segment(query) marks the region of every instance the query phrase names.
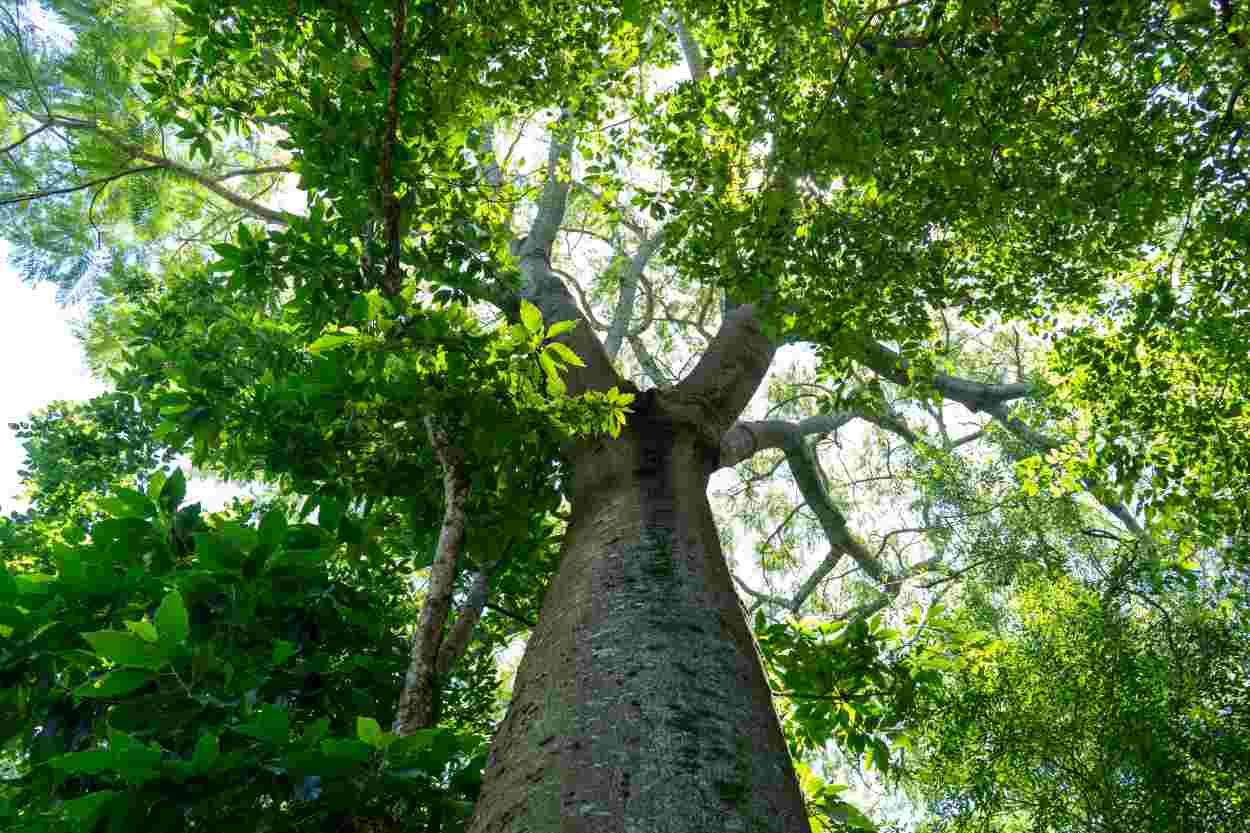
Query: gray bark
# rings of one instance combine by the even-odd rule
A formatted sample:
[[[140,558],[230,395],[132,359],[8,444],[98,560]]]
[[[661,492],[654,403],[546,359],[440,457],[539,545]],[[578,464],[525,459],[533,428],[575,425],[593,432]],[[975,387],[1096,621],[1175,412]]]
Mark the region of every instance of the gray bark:
[[[718,446],[701,426],[683,418],[689,401],[672,391],[642,393],[620,438],[587,443],[571,453],[573,510],[559,568],[517,675],[512,703],[492,747],[481,796],[468,829],[473,833],[526,833],[644,831],[648,833],[801,832],[809,830],[804,804],[753,638],[733,587],[706,496],[708,478],[717,465]]]
[[[426,417],[427,431],[436,456],[442,465],[444,474],[444,518],[430,575],[430,582],[413,637],[410,661],[401,693],[393,726],[394,733],[404,736],[433,725],[436,711],[438,661],[460,556],[466,533],[466,507],[470,485],[462,452],[433,420]]]

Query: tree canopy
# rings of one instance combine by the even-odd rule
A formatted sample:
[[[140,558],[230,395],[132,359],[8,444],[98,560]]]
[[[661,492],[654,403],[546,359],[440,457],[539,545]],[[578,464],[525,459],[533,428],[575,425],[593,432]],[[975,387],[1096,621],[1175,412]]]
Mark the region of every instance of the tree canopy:
[[[1235,2],[976,0],[668,2],[332,0],[48,1],[0,8],[0,225],[20,275],[90,302],[81,340],[111,392],[87,403],[55,403],[14,428],[27,446],[25,509],[0,521],[0,735],[15,770],[0,785],[0,817],[13,829],[465,830],[511,689],[510,651],[534,629],[587,493],[586,448],[616,448],[663,403],[648,430],[692,424],[716,474],[713,505],[815,828],[831,830],[1236,830],[1250,799],[1246,578],[1250,563],[1250,216],[1246,215],[1250,10]],[[211,512],[184,502],[185,467],[263,486],[267,496]],[[835,781],[846,767],[909,802],[905,820],[885,818]],[[749,806],[752,787],[736,776],[716,786],[725,807]],[[640,566],[650,582],[672,572],[672,554]]]

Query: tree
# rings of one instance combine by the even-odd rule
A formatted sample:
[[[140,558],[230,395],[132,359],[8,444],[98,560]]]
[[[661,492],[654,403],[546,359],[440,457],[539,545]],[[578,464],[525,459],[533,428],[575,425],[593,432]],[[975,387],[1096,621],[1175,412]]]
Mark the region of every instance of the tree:
[[[1224,582],[1219,595],[1239,601],[1221,606],[1201,605],[1196,588],[1170,610],[1155,601],[1126,606],[1112,593],[1103,594],[1068,577],[1038,575],[1005,614],[998,639],[987,644],[942,696],[927,698],[911,717],[919,726],[915,768],[938,817],[932,830],[1013,829],[1082,830],[1238,830],[1243,824],[1250,756],[1244,740],[1246,662],[1244,589]]]
[[[193,447],[197,463],[276,482],[288,493],[413,508],[434,566],[403,696],[409,731],[432,720],[449,596],[468,550],[480,575],[501,555],[470,520],[489,511],[488,529],[534,529],[567,498],[558,565],[529,642],[468,829],[806,830],[807,814],[765,673],[727,566],[706,489],[714,471],[771,453],[784,460],[830,554],[787,595],[752,593],[765,643],[780,646],[780,612],[802,612],[845,557],[863,577],[856,606],[839,612],[852,643],[880,630],[867,620],[921,580],[949,579],[977,565],[944,560],[951,492],[917,491],[913,524],[882,534],[877,549],[852,529],[812,442],[855,420],[878,426],[907,445],[921,471],[957,470],[968,442],[1004,456],[1031,491],[1086,498],[1159,561],[1165,541],[1212,547],[1247,520],[1245,256],[1245,9],[1137,2],[672,3],[337,2],[194,2],[174,7],[172,47],[126,77],[123,100],[82,113],[79,94],[38,74],[29,27],[9,26],[24,93],[7,97],[17,130],[10,165],[28,177],[75,176],[75,186],[25,185],[13,204],[110,188],[108,177],[169,176],[222,198],[248,218],[211,250],[148,251],[150,268],[136,269],[114,223],[120,254],[93,332],[101,362],[174,448]],[[281,211],[225,189],[211,169],[237,138],[271,139],[289,155],[307,210]],[[783,344],[803,342],[819,356],[817,396],[780,418],[749,419],[746,411]],[[1018,359],[1009,377],[976,355],[956,363],[961,326],[1010,321],[1056,343],[1039,367]],[[29,160],[77,154],[79,134],[117,153],[36,167]],[[886,550],[900,534],[927,537],[933,554],[915,561]],[[955,411],[981,419],[968,437],[950,437],[945,419]],[[156,153],[175,134],[205,168]],[[127,111],[153,130],[118,145]],[[894,664],[900,692],[931,669]],[[425,486],[441,470],[441,495]]]

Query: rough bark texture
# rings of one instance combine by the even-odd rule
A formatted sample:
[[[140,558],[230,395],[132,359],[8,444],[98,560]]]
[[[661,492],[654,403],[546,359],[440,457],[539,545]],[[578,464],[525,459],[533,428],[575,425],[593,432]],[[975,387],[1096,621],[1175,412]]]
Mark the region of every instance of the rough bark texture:
[[[444,469],[444,519],[430,573],[429,585],[413,638],[412,651],[393,726],[395,734],[406,736],[434,724],[437,690],[437,663],[457,572],[457,564],[463,545],[467,525],[466,508],[470,483],[461,451],[432,419],[427,417],[426,424],[431,443]]]
[[[473,833],[735,833],[809,831],[805,809],[753,638],[734,590],[706,496],[707,479],[718,464],[718,444],[709,441],[707,428],[675,416],[689,412],[688,403],[667,403],[664,395],[651,390],[639,396],[623,436],[573,449],[573,510],[559,568],[517,676],[512,703],[493,745],[481,796],[469,829]]]

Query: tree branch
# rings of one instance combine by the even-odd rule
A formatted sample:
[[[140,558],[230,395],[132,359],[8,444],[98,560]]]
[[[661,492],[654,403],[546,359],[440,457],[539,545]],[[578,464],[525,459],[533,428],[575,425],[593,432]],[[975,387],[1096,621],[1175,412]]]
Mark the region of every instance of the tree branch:
[[[20,146],[44,131],[54,126],[49,122],[45,122],[43,125],[28,133],[4,148],[0,149],[0,153],[7,153]]]
[[[410,661],[399,700],[393,731],[403,737],[434,724],[437,692],[437,664],[454,586],[458,561],[464,542],[467,522],[466,507],[470,485],[462,450],[455,446],[445,432],[432,418],[427,416],[425,422],[427,433],[436,457],[443,468],[444,502],[444,518],[433,563],[430,569],[430,582],[413,637]]]
[[[620,280],[620,293],[605,343],[605,348],[609,357],[613,359],[618,355],[631,323],[637,289],[647,264],[662,243],[663,232],[662,231],[643,240],[623,271]],[[653,293],[648,292],[648,314],[645,318],[650,318],[650,307],[654,302]],[[638,335],[645,327],[639,329]]]
[[[722,435],[720,446],[720,467],[729,467],[744,461],[765,449],[784,448],[789,443],[803,437],[833,433],[859,415],[852,412],[839,412],[832,414],[818,414],[804,419],[797,423],[781,420],[762,420],[736,423]]]
[[[877,582],[884,584],[891,579],[889,572],[879,558],[868,550],[849,530],[845,518],[833,503],[825,486],[815,453],[804,439],[796,438],[787,443],[785,447],[787,461],[804,500],[816,515],[822,529],[832,549],[829,558],[836,560],[843,554],[848,555],[870,576]],[[834,568],[831,564],[825,574]]]
[[[220,182],[234,177],[283,173],[291,173],[291,167],[284,165],[273,165],[247,169],[239,169],[225,173],[214,178],[215,181]]]
[[[678,36],[679,43],[692,79],[696,83],[701,81],[707,76],[707,66],[700,45],[689,30],[684,17],[680,12],[676,12],[675,30]]]
[[[279,225],[288,225],[298,217],[287,212],[270,209],[221,185],[219,179],[200,172],[186,165],[174,161],[164,156],[148,152],[141,146],[125,141],[93,121],[64,116],[50,115],[41,119],[45,124],[58,126],[73,130],[86,130],[97,134],[116,147],[126,152],[134,159],[139,159],[193,181],[235,206],[265,221]]]
[[[960,403],[974,411],[984,411],[991,406],[1034,395],[1036,390],[1034,385],[1027,383],[995,384],[972,381],[940,373],[924,376],[923,380],[947,398]],[[850,347],[851,357],[887,380],[904,387],[914,384],[911,363],[893,350],[870,339],[861,337],[848,337],[847,342]]]
[[[108,176],[89,181],[78,185],[55,189],[49,189],[32,192],[27,192],[0,198],[0,206],[22,203],[32,200],[81,191],[97,186],[104,185],[133,174],[149,172],[161,169],[164,166],[156,165],[149,165],[138,168],[127,169]]]
[[[570,367],[565,378],[569,395],[574,396],[590,390],[605,390],[611,387],[634,387],[618,375],[587,318],[579,309],[568,288],[551,268],[551,250],[566,212],[569,180],[559,174],[559,168],[572,152],[572,139],[559,140],[553,135],[548,156],[548,175],[534,220],[527,235],[514,243],[513,253],[523,277],[521,293],[516,305],[506,311],[515,318],[520,298],[530,301],[541,311],[547,324],[568,320],[580,323],[573,330],[558,337],[585,362],[585,367]]]
[[[387,100],[383,130],[380,165],[381,197],[387,248],[382,289],[387,295],[397,296],[402,288],[402,277],[400,269],[401,239],[401,208],[395,186],[393,167],[394,148],[398,140],[398,100],[404,60],[403,51],[403,42],[407,21],[407,0],[397,0],[391,48],[391,63],[388,74]]]
[[[691,373],[677,385],[674,391],[676,400],[693,407],[701,413],[702,422],[718,439],[732,424],[748,403],[766,374],[776,350],[776,344],[765,335],[756,316],[755,305],[745,304],[730,311],[725,317],[719,330]]]
[[[483,569],[477,573],[467,598],[457,613],[456,620],[440,645],[435,666],[437,677],[443,677],[448,673],[465,653],[474,631],[481,617],[489,595],[490,570]]]

